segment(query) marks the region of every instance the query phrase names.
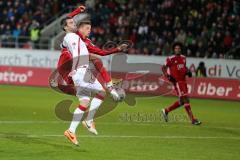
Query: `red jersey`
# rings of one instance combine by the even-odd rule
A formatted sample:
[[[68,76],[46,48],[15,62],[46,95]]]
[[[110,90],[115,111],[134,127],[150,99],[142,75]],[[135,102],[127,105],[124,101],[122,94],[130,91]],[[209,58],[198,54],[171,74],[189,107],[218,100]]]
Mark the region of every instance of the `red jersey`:
[[[73,84],[73,83],[72,79],[68,76],[72,69],[72,56],[68,49],[67,48],[63,48],[62,51],[62,53],[59,59],[58,66],[58,70],[60,74],[63,78],[67,84]],[[92,44],[91,40],[87,38],[84,39],[80,33],[77,33],[82,39],[85,43],[90,54],[96,54],[102,56],[108,55],[114,53],[118,52],[120,51],[116,48],[113,48],[109,50],[103,50],[99,48]],[[92,61],[95,66],[95,67],[101,75],[103,79],[104,82],[107,83],[111,81],[111,78],[104,67],[100,59],[92,59]],[[66,63],[68,64],[65,64]],[[66,65],[63,65],[64,64]]]
[[[165,64],[168,69],[168,74],[170,74],[177,82],[182,81],[186,81],[186,77],[187,71],[188,70],[186,66],[186,57],[182,55],[172,55],[174,56],[167,57]]]
[[[77,7],[79,8],[76,9],[72,12],[68,14],[68,17],[73,17],[81,13],[81,8]]]
[[[72,56],[68,49],[67,48],[63,48],[62,51],[58,64],[58,70],[60,74],[63,78],[67,84],[73,84],[73,83],[72,79],[68,76],[71,71],[72,67]],[[113,48],[108,50],[104,50],[99,48],[94,45],[93,44],[91,40],[87,38],[83,38],[82,33],[81,35],[78,31],[76,34],[78,34],[80,37],[85,43],[90,54],[96,54],[102,56],[108,55],[114,53],[119,52],[119,49],[117,48]],[[107,83],[111,81],[111,78],[104,67],[100,59],[92,59],[93,64],[94,64],[96,69],[98,70],[101,75],[103,79],[103,81]],[[68,15],[69,17],[73,17],[82,12],[80,8],[78,8]],[[64,63],[68,63],[64,65],[63,65]]]
[[[71,77],[68,76],[72,69],[72,56],[68,49],[67,48],[63,48],[61,52],[61,55],[58,62],[58,66],[57,68],[59,73],[68,85],[69,84],[73,84],[73,82],[71,78]]]
[[[93,44],[91,40],[87,38],[83,38],[82,34],[78,32],[75,34],[78,34],[80,37],[85,43],[89,52],[90,53],[91,53],[103,56],[118,52],[119,52],[118,48],[113,48],[108,50],[104,50],[99,48],[94,45]],[[81,9],[80,8],[76,8],[78,9],[75,9],[72,13],[68,14],[68,17],[73,17],[81,13]]]
[[[96,54],[102,56],[104,56],[112,54],[121,51],[117,48],[112,48],[107,50],[101,49],[94,45],[91,40],[87,38],[83,38],[82,34],[78,32],[76,34],[80,36],[80,37],[85,43],[90,54]]]

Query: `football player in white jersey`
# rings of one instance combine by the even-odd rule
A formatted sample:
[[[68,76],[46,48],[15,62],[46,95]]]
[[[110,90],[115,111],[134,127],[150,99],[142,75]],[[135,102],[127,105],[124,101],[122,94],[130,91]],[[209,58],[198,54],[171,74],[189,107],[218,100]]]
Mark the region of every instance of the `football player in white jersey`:
[[[67,47],[71,54],[72,62],[72,70],[69,75],[72,79],[74,83],[76,90],[76,95],[80,102],[79,106],[75,109],[72,121],[69,128],[63,133],[73,144],[78,145],[78,141],[75,133],[78,126],[83,117],[84,113],[90,104],[92,109],[94,106],[97,108],[102,104],[105,93],[104,89],[95,77],[94,77],[89,68],[89,53],[87,48],[85,42],[83,42],[79,35],[75,33],[77,28],[73,18],[67,17],[61,20],[61,25],[66,34],[63,40],[63,45]],[[93,111],[88,113],[92,120],[94,118],[90,116],[94,116],[96,110],[93,109]],[[95,94],[94,98],[90,102],[91,94]],[[93,131],[93,133],[97,134],[96,130]],[[95,127],[92,128],[95,129]]]

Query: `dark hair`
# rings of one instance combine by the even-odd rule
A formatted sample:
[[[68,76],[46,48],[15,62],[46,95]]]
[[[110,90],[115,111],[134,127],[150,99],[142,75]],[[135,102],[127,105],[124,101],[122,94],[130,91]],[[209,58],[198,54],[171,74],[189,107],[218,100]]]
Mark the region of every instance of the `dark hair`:
[[[181,50],[183,50],[183,44],[180,42],[175,42],[172,46],[172,50],[174,50],[176,46],[180,46]]]
[[[61,27],[63,30],[64,32],[65,30],[64,28],[67,24],[67,20],[72,19],[72,17],[64,17],[60,22]]]

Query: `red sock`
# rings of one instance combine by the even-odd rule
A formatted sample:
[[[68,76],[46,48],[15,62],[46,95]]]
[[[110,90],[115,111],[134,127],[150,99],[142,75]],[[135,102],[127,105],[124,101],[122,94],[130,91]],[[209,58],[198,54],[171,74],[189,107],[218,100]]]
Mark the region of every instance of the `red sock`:
[[[189,103],[185,103],[184,106],[187,113],[191,121],[193,121],[195,119],[192,112],[191,107]]]
[[[81,105],[80,104],[78,108],[82,111],[85,112],[87,109],[87,107]]]
[[[164,110],[167,112],[167,113],[172,111],[173,110],[174,110],[179,107],[181,106],[179,102],[180,101],[176,101],[176,102]]]

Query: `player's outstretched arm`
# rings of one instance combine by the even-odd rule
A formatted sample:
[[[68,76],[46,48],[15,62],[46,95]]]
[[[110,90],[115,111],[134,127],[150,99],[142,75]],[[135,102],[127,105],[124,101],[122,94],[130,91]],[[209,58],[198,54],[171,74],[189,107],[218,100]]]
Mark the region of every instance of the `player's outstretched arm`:
[[[91,40],[88,39],[87,43],[87,47],[90,53],[96,54],[102,56],[104,56],[119,52],[123,51],[127,49],[127,45],[126,44],[122,44],[115,48],[109,49],[108,50],[102,49],[99,48],[92,43]]]
[[[72,18],[77,15],[84,12],[86,9],[87,8],[83,5],[80,5],[79,7],[72,12],[68,14],[68,17],[72,17]]]

